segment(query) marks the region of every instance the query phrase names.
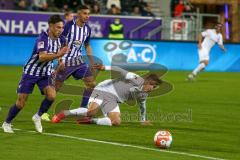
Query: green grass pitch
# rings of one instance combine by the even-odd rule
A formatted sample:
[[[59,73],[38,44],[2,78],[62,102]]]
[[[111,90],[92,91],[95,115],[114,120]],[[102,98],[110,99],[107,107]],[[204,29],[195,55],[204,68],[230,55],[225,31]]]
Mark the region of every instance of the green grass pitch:
[[[182,72],[170,71],[163,78],[174,85],[174,89],[169,93],[159,97],[148,99],[147,104],[147,110],[149,117],[153,122],[153,126],[141,126],[137,121],[137,114],[138,108],[121,105],[120,109],[123,114],[123,121],[120,127],[108,127],[93,125],[80,125],[76,124],[73,118],[59,124],[52,124],[48,122],[43,122],[44,131],[49,134],[40,134],[34,133],[34,127],[31,120],[32,115],[37,111],[43,98],[36,87],[33,94],[29,98],[24,110],[19,114],[13,122],[13,128],[17,128],[22,130],[16,130],[14,134],[6,134],[0,131],[0,160],[16,160],[14,159],[35,160],[90,160],[94,159],[103,160],[112,160],[135,159],[139,160],[156,159],[186,160],[205,159],[217,158],[228,159],[240,159],[240,121],[239,117],[240,113],[240,95],[239,91],[240,85],[240,77],[239,73],[215,73],[205,72],[201,73],[196,82],[189,83],[184,80],[188,72]],[[22,67],[10,67],[0,66],[0,123],[4,121],[9,108],[16,101],[16,88],[21,75]],[[153,137],[156,132],[162,129],[169,130],[173,136],[173,142],[171,147],[164,152],[159,152],[157,148],[153,145]],[[55,103],[48,113],[53,114],[55,105],[64,99],[74,101],[72,108],[79,106],[81,97],[72,95],[59,93]],[[82,82],[70,79],[65,83],[73,85],[82,85]],[[105,143],[100,143],[103,141],[131,145],[131,146],[122,146]],[[108,73],[103,73],[98,77],[98,81],[108,78]],[[57,137],[52,134],[61,135],[66,135],[63,137]],[[146,147],[144,148],[137,148],[133,146]],[[98,142],[88,141],[90,140],[98,140]],[[181,155],[182,152],[187,153]]]

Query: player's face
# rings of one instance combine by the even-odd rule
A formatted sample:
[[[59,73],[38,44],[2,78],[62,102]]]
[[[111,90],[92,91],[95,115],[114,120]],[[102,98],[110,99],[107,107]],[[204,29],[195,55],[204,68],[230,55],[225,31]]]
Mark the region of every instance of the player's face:
[[[148,84],[144,84],[146,85],[143,85],[143,91],[146,92],[150,92],[155,89],[153,88],[156,88],[155,85]]]
[[[57,22],[59,23],[51,24],[50,24],[49,28],[55,38],[58,38],[61,34],[63,31],[64,26],[63,22]]]
[[[67,18],[65,18],[67,22],[72,21],[74,17],[74,15],[72,13],[67,16],[65,17]]]
[[[222,27],[222,25],[218,25],[216,26],[216,30],[218,33],[222,32],[223,25]]]
[[[154,90],[157,86],[155,82],[151,81],[147,81],[143,86],[143,91],[146,92],[150,92]]]
[[[88,9],[81,9],[83,10],[78,10],[77,15],[79,20],[84,23],[88,21],[89,20],[90,10]]]

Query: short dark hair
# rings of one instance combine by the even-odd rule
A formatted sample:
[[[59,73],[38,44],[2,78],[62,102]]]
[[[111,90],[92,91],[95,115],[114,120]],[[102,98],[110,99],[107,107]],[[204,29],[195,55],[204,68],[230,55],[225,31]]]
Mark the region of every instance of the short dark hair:
[[[82,5],[78,7],[77,10],[80,10],[89,9],[89,7],[85,5]]]
[[[61,19],[60,15],[54,15],[50,16],[50,17],[48,21],[48,24],[54,24],[60,22],[64,22],[62,18]]]
[[[223,24],[219,22],[218,21],[215,25],[215,28],[219,27],[223,27]]]
[[[157,84],[155,85],[159,85],[163,83],[163,82],[160,78],[159,80],[159,76],[156,74],[150,74],[146,76],[145,80],[148,80],[153,81]]]

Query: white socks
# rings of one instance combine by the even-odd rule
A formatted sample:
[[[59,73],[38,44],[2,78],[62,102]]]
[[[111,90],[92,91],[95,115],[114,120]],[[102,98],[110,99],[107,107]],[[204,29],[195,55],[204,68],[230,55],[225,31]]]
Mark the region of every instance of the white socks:
[[[86,108],[76,108],[78,109],[68,110],[64,111],[65,116],[75,115],[76,116],[87,116],[87,113],[88,109]],[[111,121],[108,117],[103,117],[105,118],[93,118],[92,121],[98,125],[101,125],[112,126],[112,122]]]
[[[39,113],[34,114],[33,118],[34,117],[38,119],[41,119],[41,115],[40,117],[38,114]]]
[[[87,116],[87,113],[88,109],[86,108],[76,108],[78,109],[68,110],[64,111],[65,116],[75,115],[76,116]]]
[[[111,120],[107,117],[103,117],[105,118],[93,118],[93,122],[97,124],[98,125],[103,125],[112,126]]]
[[[202,70],[207,66],[203,63],[201,63],[194,69],[195,70],[191,73],[195,76]]]

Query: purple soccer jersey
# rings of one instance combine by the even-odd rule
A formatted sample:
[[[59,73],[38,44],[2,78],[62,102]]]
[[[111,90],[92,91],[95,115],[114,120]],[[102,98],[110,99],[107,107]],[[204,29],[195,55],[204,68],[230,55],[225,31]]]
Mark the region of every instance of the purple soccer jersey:
[[[67,40],[68,46],[71,49],[70,52],[62,57],[63,61],[65,64],[65,71],[58,73],[57,74],[56,79],[59,81],[65,81],[68,77],[72,75],[75,79],[83,79],[81,78],[92,76],[92,74],[87,64],[83,61],[82,56],[82,49],[84,45],[89,43],[90,41],[91,31],[90,27],[85,23],[81,28],[77,25],[75,20],[73,20],[65,24],[63,33],[62,34],[65,38]]]
[[[66,43],[64,36],[60,36],[59,38],[55,39],[53,39],[49,38],[49,36],[47,32],[42,32],[38,37],[36,40],[32,54],[32,55],[25,66],[24,67],[23,74],[20,81],[18,86],[17,93],[24,93],[29,94],[33,91],[35,84],[37,84],[43,95],[43,89],[48,86],[52,85],[51,76],[52,68],[53,64],[52,61],[44,62],[40,62],[39,59],[39,53],[45,51],[49,54],[56,54]]]
[[[82,54],[82,49],[84,45],[89,43],[91,34],[91,30],[88,24],[85,23],[82,27],[80,27],[76,24],[76,20],[75,19],[65,24],[63,33],[61,34],[65,37],[66,37],[69,48],[71,49],[69,54],[64,55],[63,58],[62,58],[65,63],[66,66],[77,66],[84,62],[83,61],[81,58]]]
[[[49,54],[54,54],[58,52],[66,43],[65,37],[63,36],[58,37],[60,38],[54,39],[49,38],[48,33],[46,32],[42,32],[38,37],[36,40],[33,51],[31,57],[28,61],[26,65],[24,67],[24,74],[35,76],[48,76],[51,74],[53,63],[52,65],[52,61],[44,62],[40,62],[39,59],[39,52],[41,52],[45,51]]]

